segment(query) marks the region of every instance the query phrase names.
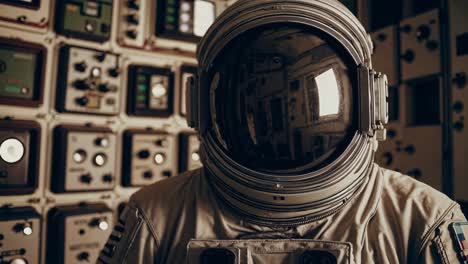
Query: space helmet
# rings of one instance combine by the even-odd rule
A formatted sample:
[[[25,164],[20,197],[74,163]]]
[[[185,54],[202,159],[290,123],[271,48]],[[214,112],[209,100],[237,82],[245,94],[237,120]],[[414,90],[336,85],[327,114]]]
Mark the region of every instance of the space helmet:
[[[211,27],[198,45],[197,54],[199,64],[198,73],[187,81],[187,112],[189,125],[199,132],[201,139],[201,153],[207,176],[216,193],[224,203],[249,220],[264,225],[297,225],[332,214],[347,204],[363,187],[372,169],[377,142],[385,139],[385,126],[388,121],[388,88],[386,76],[373,70],[371,61],[372,41],[358,20],[345,6],[334,0],[240,0],[223,12]]]

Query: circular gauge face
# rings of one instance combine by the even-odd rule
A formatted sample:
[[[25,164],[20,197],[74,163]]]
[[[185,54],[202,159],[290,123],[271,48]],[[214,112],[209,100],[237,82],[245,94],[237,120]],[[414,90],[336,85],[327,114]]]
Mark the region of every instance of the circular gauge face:
[[[86,151],[82,150],[84,149],[80,149],[74,152],[72,157],[74,162],[79,163],[83,163],[85,161],[86,157],[87,156]]]
[[[199,153],[195,151],[195,153],[194,151],[191,155],[192,160],[195,161],[200,161],[200,157]]]
[[[107,161],[107,156],[103,153],[99,153],[95,155],[93,160],[95,165],[99,167],[100,167],[104,166]]]
[[[93,67],[91,70],[91,74],[93,78],[97,78],[101,76],[101,69],[97,67]]]
[[[22,143],[22,142],[15,138],[10,138],[3,141],[0,145],[0,158],[4,161],[8,163],[15,163],[21,160],[25,153],[25,149]]]
[[[25,226],[23,230],[24,235],[28,236],[32,234],[33,232],[33,230],[31,226]]]
[[[25,259],[21,258],[17,258],[12,260],[10,260],[12,261],[8,263],[12,264],[28,264],[28,263]]]
[[[99,223],[98,228],[99,226],[99,229],[104,231],[108,229],[109,225],[108,224],[105,220],[101,220]]]
[[[152,96],[156,98],[160,98],[166,95],[167,90],[165,86],[161,83],[155,83],[154,85],[153,83],[151,90]]]
[[[155,154],[154,158],[154,162],[159,165],[163,164],[165,161],[165,155],[161,153],[156,153],[158,154]]]

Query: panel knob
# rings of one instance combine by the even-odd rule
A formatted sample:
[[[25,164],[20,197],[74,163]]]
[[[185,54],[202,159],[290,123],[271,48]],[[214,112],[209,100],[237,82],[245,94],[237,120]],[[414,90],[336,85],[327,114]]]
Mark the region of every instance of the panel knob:
[[[126,20],[129,24],[138,25],[139,23],[139,19],[138,15],[134,14],[129,14],[131,15],[127,15]]]
[[[76,98],[75,101],[78,105],[82,106],[86,106],[89,102],[89,99],[86,97],[78,97],[80,98]]]
[[[430,37],[431,33],[431,28],[429,26],[425,25],[422,25],[417,28],[416,36],[419,41],[427,40]]]
[[[146,150],[142,150],[137,153],[139,154],[137,154],[140,159],[146,159],[150,156],[150,152],[149,151],[145,149]]]
[[[92,176],[89,173],[81,175],[80,180],[81,182],[86,184],[90,184],[92,180]]]
[[[83,62],[76,63],[74,66],[75,70],[79,72],[85,72],[87,68],[87,65],[85,61],[81,61]]]

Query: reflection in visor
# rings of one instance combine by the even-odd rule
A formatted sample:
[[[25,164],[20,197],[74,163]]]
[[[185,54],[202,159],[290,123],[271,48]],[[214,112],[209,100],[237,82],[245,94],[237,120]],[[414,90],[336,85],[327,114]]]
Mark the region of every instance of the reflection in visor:
[[[334,73],[333,69],[330,69],[315,78],[317,85],[319,98],[319,102],[326,102],[328,103],[323,103],[319,105],[319,116],[321,117],[331,115],[337,115],[339,112],[339,107],[340,101],[339,90],[337,80],[337,78]]]
[[[258,28],[243,34],[228,45],[215,62],[210,83],[210,101],[213,135],[231,158],[249,168],[260,171],[287,170],[308,170],[322,166],[329,157],[339,154],[354,135],[352,80],[350,76],[354,77],[356,68],[346,61],[335,49],[338,45],[328,43],[317,32],[291,25],[283,26],[277,26]]]

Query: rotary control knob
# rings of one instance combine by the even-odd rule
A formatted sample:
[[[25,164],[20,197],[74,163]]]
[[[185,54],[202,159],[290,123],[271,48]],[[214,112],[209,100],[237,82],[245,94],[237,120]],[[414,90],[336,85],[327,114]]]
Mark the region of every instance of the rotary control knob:
[[[97,61],[102,62],[106,59],[106,54],[105,52],[101,52],[99,53],[94,56]]]
[[[74,66],[75,70],[79,72],[85,72],[87,68],[87,65],[85,61],[81,61],[83,62],[76,63]]]
[[[108,229],[109,227],[109,225],[105,218],[93,218],[89,223],[90,226],[93,227],[97,227],[101,230],[104,231]]]
[[[28,236],[30,236],[33,232],[33,230],[31,224],[26,222],[27,223],[19,223],[14,226],[13,229],[16,233],[23,233],[23,235]]]
[[[127,15],[126,19],[129,24],[138,25],[139,23],[139,19],[138,15],[134,14],[129,14],[131,15]]]
[[[110,76],[115,78],[119,76],[120,72],[118,68],[112,68],[108,70],[109,77]]]
[[[415,54],[413,50],[409,49],[402,55],[402,58],[404,61],[408,63],[412,63],[413,62],[415,58]]]
[[[77,259],[80,261],[84,261],[89,262],[89,253],[87,252],[82,252],[77,255]]]
[[[85,174],[81,175],[80,180],[82,183],[89,184],[91,183],[92,179],[91,175],[88,173],[89,174]]]
[[[431,33],[431,28],[429,26],[425,25],[422,25],[417,28],[416,36],[419,41],[427,40],[430,37]]]
[[[131,38],[132,39],[136,39],[138,35],[138,32],[135,30],[127,30],[126,33],[127,37]]]
[[[78,97],[80,98],[76,98],[75,101],[78,105],[82,106],[86,106],[89,102],[89,99],[86,97]]]
[[[169,146],[169,141],[167,139],[163,138],[164,139],[159,139],[155,141],[155,144],[156,146],[165,148]]]
[[[137,153],[139,154],[137,154],[140,159],[146,159],[150,156],[150,152],[147,150],[142,150]]]
[[[160,165],[164,163],[166,159],[166,156],[162,153],[156,153],[153,158],[155,163],[158,165]]]
[[[131,9],[138,10],[139,10],[139,6],[136,0],[131,0],[127,1],[127,7]]]
[[[467,78],[466,73],[462,72],[458,72],[460,73],[456,73],[454,79],[453,77],[452,82],[459,88],[464,88],[467,82]]]
[[[105,165],[107,161],[107,157],[106,154],[103,153],[99,153],[94,156],[93,161],[94,165],[98,167],[101,167]]]
[[[105,183],[112,183],[113,181],[113,176],[110,174],[106,174],[102,177],[102,181]]]
[[[110,91],[111,90],[110,87],[106,84],[100,84],[98,87],[99,91],[103,93],[106,93]]]
[[[74,85],[75,88],[79,90],[86,90],[90,89],[90,85],[88,81],[89,80],[76,80],[73,85]]]
[[[108,147],[110,143],[109,138],[107,137],[98,137],[94,142],[96,146],[103,147]]]
[[[153,177],[153,172],[150,170],[146,171],[143,173],[143,178],[148,179],[154,178]]]
[[[25,259],[21,258],[16,258],[14,259],[13,259],[10,261],[6,263],[10,264],[28,264],[28,263]]]

